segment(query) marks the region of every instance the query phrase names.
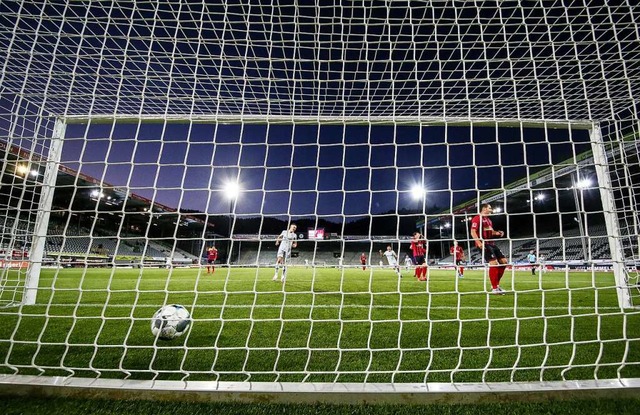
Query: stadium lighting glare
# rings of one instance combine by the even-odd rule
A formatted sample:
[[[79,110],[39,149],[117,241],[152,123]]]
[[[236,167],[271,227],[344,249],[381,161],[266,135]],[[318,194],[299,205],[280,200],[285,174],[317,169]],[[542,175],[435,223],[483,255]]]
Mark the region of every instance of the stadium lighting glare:
[[[418,185],[414,185],[411,189],[411,194],[414,200],[421,200],[425,198],[427,191],[422,186]]]
[[[27,166],[23,165],[17,165],[16,168],[16,173],[23,176],[27,174],[29,170]]]
[[[592,181],[589,179],[583,179],[581,180],[580,180],[575,183],[575,187],[579,188],[580,189],[584,189],[588,188],[592,186]]]
[[[538,201],[542,201],[546,199],[546,196],[543,194],[541,193],[537,195],[534,198],[534,200]]]
[[[94,198],[104,198],[105,195],[101,192],[98,190],[93,190],[91,193],[91,197]]]
[[[30,172],[30,176],[33,177],[37,177],[39,174],[37,170],[31,170]]]
[[[230,200],[234,200],[238,198],[242,190],[238,182],[232,181],[228,181],[223,187],[224,192],[226,197]]]
[[[446,228],[450,228],[451,226],[451,224],[449,223],[445,223],[444,226]]]
[[[502,212],[502,208],[500,207],[496,207],[492,210],[496,213],[498,213]]]

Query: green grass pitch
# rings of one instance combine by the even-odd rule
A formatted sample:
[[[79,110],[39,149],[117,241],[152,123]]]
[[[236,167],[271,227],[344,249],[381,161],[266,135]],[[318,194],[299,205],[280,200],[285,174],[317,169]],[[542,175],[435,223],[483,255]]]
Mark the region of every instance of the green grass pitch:
[[[289,268],[286,284],[272,281],[273,268],[217,268],[215,274],[207,274],[204,269],[43,269],[36,306],[3,306],[0,310],[0,373],[10,373],[133,379],[323,382],[453,382],[514,381],[640,377],[640,315],[619,310],[612,273],[551,272],[533,277],[528,271],[506,272],[501,285],[511,292],[503,296],[490,295],[483,270],[467,271],[464,279],[455,279],[453,270],[430,270],[429,282],[418,282],[408,270],[400,280],[388,269]],[[186,335],[171,341],[156,340],[150,332],[150,318],[161,305],[179,303],[190,309],[194,322]],[[5,289],[0,300],[14,294]]]

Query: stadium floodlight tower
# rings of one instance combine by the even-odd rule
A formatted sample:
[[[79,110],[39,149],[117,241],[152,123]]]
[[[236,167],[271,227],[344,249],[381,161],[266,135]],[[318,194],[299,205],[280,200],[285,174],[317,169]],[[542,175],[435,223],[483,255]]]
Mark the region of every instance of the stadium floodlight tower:
[[[634,396],[640,389],[639,325],[640,203],[640,70],[640,15],[634,2],[419,1],[404,2],[264,0],[207,2],[181,1],[115,2],[1,0],[0,9],[0,247],[5,251],[0,272],[0,390],[74,396],[80,388],[95,397],[163,394],[166,399],[192,393],[203,399],[285,402],[427,402],[547,398]],[[229,252],[234,230],[254,227],[259,239],[283,231],[283,218],[327,224],[371,245],[403,240],[413,229],[416,202],[406,192],[421,202],[425,229],[428,223],[426,200],[442,209],[432,216],[452,219],[452,237],[462,222],[469,242],[469,221],[459,222],[456,215],[476,216],[481,202],[498,202],[495,229],[506,231],[496,246],[509,246],[508,259],[542,246],[548,263],[559,266],[541,277],[511,267],[501,281],[510,293],[496,297],[486,289],[485,278],[503,278],[483,265],[483,254],[469,249],[470,277],[451,285],[450,271],[434,269],[427,282],[397,277],[384,268],[348,269],[288,267],[286,284],[273,282],[253,259],[275,254],[275,244],[247,243],[246,264],[204,276],[200,268],[156,269],[168,247],[187,247],[229,216]],[[591,193],[601,201],[581,206],[588,214],[589,260],[580,270],[568,263],[562,219],[573,210],[568,176],[584,168],[595,172]],[[161,343],[149,330],[152,311],[176,301],[184,302],[193,320],[181,338]],[[521,209],[513,199],[531,197],[533,191],[546,192],[553,201],[541,209]],[[9,261],[19,230],[30,247],[28,261]],[[102,203],[89,192],[126,195],[121,204]],[[14,166],[38,166],[40,174],[32,178],[12,174]],[[285,232],[277,250],[284,256],[294,243]],[[334,245],[332,240],[312,244],[318,252]],[[203,255],[185,250],[185,264]],[[97,254],[100,244],[114,255]]]
[[[419,185],[413,185],[411,189],[411,194],[414,200],[421,201],[421,202],[425,201],[426,197],[427,191],[423,186]]]

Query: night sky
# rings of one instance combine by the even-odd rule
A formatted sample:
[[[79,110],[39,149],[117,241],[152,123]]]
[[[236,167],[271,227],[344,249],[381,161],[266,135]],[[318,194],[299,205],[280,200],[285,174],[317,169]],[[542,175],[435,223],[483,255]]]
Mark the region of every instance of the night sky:
[[[168,206],[216,214],[229,212],[229,202],[223,193],[224,183],[236,179],[243,189],[233,212],[239,215],[301,216],[350,217],[405,210],[420,210],[422,202],[414,200],[411,193],[413,186],[423,184],[428,191],[424,208],[436,207],[445,210],[507,185],[589,148],[586,132],[564,130],[481,127],[424,127],[396,125],[307,125],[139,124],[121,124],[112,125],[68,125],[61,163],[86,174]],[[569,139],[579,142],[574,149]]]

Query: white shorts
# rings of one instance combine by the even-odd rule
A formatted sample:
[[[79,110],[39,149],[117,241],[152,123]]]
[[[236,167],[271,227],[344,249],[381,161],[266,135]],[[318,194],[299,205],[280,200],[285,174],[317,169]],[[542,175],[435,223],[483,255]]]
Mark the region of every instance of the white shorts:
[[[284,249],[279,249],[277,253],[277,257],[280,258],[285,258],[285,259],[290,257],[290,252],[286,252],[288,251]]]

